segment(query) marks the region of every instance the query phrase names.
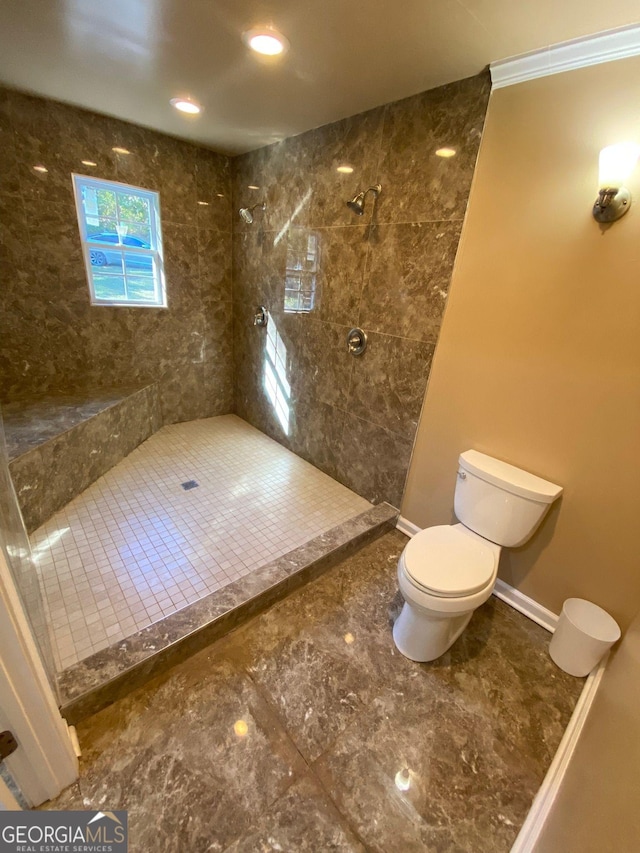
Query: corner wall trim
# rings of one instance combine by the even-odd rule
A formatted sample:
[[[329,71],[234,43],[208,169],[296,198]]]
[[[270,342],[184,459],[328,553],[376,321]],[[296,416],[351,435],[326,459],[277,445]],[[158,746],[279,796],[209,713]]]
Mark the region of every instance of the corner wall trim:
[[[524,594],[515,588],[498,578],[493,591],[494,595],[550,632],[554,632],[558,622],[559,616]]]
[[[525,821],[511,849],[511,853],[533,853],[537,841],[546,822],[559,791],[568,766],[572,758],[581,733],[601,682],[609,656],[608,652],[598,666],[594,668],[587,678],[566,730]]]
[[[634,24],[628,26],[610,30],[557,44],[524,54],[491,63],[490,68],[493,89],[514,85],[529,80],[629,57],[640,55],[640,25]]]

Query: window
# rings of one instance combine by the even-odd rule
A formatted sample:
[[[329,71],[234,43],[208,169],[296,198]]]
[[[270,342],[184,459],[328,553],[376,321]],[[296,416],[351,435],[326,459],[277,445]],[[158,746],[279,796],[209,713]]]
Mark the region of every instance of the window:
[[[316,287],[316,281],[319,268],[319,238],[318,233],[304,229],[292,229],[287,252],[284,308],[286,313],[307,313],[312,311],[315,303]]]
[[[77,214],[92,305],[101,305],[166,307],[159,201],[159,193],[115,182],[100,180],[73,174]]]

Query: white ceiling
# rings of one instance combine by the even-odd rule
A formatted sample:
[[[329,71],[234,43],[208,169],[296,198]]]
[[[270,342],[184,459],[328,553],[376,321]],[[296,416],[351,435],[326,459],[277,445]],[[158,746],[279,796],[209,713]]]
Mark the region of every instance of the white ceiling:
[[[478,73],[490,62],[603,30],[639,22],[639,0],[365,0],[0,0],[0,80],[8,85],[78,105],[199,142],[226,153],[246,151],[405,96]],[[251,26],[271,22],[291,40],[290,53],[276,60],[260,59],[243,45],[240,34]],[[170,97],[188,94],[205,106],[202,116],[186,118],[169,105]]]

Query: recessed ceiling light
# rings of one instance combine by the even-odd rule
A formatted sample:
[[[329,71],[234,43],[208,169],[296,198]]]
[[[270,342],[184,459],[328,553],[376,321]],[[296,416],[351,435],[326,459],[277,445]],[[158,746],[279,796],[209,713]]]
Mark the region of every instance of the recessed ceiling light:
[[[446,147],[442,147],[444,148],[437,149],[435,152],[436,155],[443,158],[449,158],[455,156],[456,150],[452,148]]]
[[[255,185],[248,185],[248,189],[255,190],[259,190],[260,188],[259,186]]]
[[[170,101],[171,105],[181,112],[193,115],[199,114],[202,110],[201,106],[190,98],[172,98]]]
[[[92,167],[96,167],[97,163],[93,161],[89,160],[81,160],[82,164],[88,166]]]
[[[276,56],[285,53],[289,48],[289,41],[280,33],[271,26],[253,28],[243,33],[242,37],[244,41],[252,50],[263,55],[272,56]]]
[[[112,151],[118,154],[127,155],[131,153],[127,148],[121,147],[116,146],[112,148]]]
[[[48,170],[45,166],[41,165],[35,165],[34,167],[33,165],[33,170],[40,173],[46,173],[49,171]]]
[[[353,173],[354,169],[354,168],[348,165],[342,165],[338,167],[337,167],[336,171],[343,174],[349,174]]]
[[[209,206],[209,202],[203,201],[197,201],[198,205],[205,206]]]

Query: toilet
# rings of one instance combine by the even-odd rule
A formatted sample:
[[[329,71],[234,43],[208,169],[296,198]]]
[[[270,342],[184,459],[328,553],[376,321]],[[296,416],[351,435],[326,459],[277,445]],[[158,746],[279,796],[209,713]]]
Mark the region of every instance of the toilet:
[[[562,487],[473,449],[460,454],[454,501],[455,515],[460,523],[426,528],[415,535],[403,550],[398,563],[398,581],[405,603],[393,629],[394,642],[401,653],[414,661],[425,662],[435,660],[446,652],[464,631],[474,611],[490,597],[496,581],[501,547],[519,547],[530,539],[552,504],[562,493]]]

